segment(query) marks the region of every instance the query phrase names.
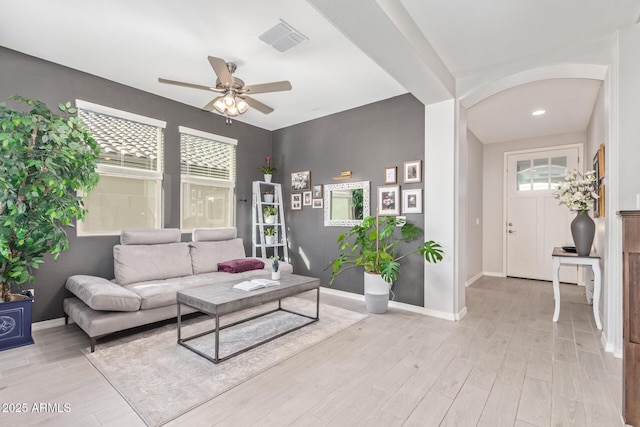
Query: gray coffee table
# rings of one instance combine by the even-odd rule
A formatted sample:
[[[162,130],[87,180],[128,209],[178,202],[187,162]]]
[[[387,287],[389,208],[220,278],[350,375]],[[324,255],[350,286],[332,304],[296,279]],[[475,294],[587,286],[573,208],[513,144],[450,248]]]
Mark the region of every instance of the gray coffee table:
[[[233,289],[233,285],[243,281],[258,278],[271,278],[267,275],[253,277],[242,280],[234,280],[177,292],[177,342],[181,345],[216,364],[244,352],[315,322],[319,320],[320,279],[290,274],[281,274],[280,285],[250,291]],[[310,319],[308,322],[278,334],[258,343],[247,347],[221,358],[219,354],[219,331],[280,310]],[[181,337],[181,304],[194,308],[215,318],[215,329],[185,338]],[[313,289],[317,290],[316,307],[316,313],[315,317],[296,312],[283,308],[281,300]],[[226,315],[273,301],[278,301],[278,308],[231,324],[220,327],[220,317]],[[187,341],[212,333],[215,334],[215,343],[214,358],[189,345]]]

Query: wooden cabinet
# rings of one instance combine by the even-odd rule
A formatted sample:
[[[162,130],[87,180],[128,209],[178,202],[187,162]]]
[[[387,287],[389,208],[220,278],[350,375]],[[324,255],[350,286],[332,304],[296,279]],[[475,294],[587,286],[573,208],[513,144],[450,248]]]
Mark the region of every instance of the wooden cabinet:
[[[640,426],[640,211],[622,211],[618,213],[622,217],[623,225],[623,328],[623,414],[626,423],[635,426]]]

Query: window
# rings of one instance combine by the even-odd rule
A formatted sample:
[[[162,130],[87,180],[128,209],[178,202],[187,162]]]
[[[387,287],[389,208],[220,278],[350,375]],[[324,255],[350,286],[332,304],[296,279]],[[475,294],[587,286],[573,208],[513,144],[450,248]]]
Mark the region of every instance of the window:
[[[237,141],[232,139],[180,126],[179,130],[180,135],[181,193],[181,228],[187,230],[196,228],[227,227],[235,225],[236,150]]]
[[[517,181],[518,191],[547,190],[556,190],[567,174],[567,156],[562,157],[542,158],[527,160],[521,160],[517,161]]]
[[[101,181],[84,200],[85,205],[89,211],[83,222],[78,221],[78,235],[108,235],[119,234],[122,229],[157,229],[162,227],[162,208],[163,144],[163,133],[167,123],[157,120],[83,101],[77,100],[78,113],[100,147],[100,162],[98,166]]]

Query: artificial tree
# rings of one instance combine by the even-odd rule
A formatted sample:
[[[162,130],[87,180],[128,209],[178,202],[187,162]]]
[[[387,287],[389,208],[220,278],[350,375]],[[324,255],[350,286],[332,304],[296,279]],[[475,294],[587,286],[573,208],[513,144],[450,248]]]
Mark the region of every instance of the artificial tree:
[[[83,219],[86,213],[82,198],[75,193],[82,190],[85,194],[98,184],[99,176],[96,171],[99,153],[98,145],[79,117],[75,116],[76,110],[69,102],[58,106],[64,115],[55,114],[42,102],[15,96],[11,98],[26,105],[25,113],[10,108],[0,102],[0,277],[2,302],[11,300],[11,290],[33,280],[33,269],[37,269],[45,253],[51,253],[57,261],[61,252],[69,247],[65,227],[72,226],[73,219]]]

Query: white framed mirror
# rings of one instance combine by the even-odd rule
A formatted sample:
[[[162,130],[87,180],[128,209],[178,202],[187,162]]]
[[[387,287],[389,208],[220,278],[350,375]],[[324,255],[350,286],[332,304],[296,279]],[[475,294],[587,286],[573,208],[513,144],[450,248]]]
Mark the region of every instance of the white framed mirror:
[[[363,219],[370,215],[370,181],[361,181],[336,184],[326,184],[324,187],[324,226],[352,226],[361,224]]]

